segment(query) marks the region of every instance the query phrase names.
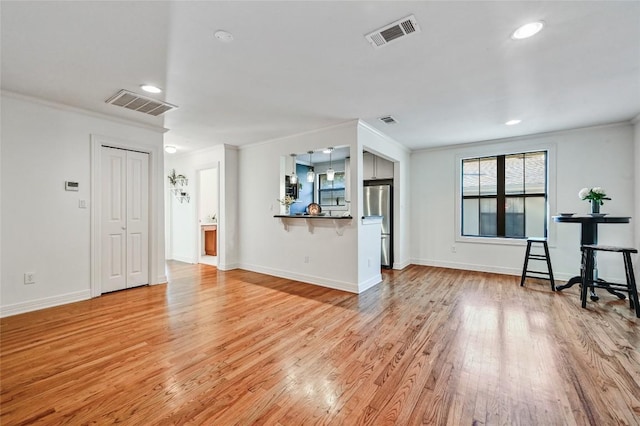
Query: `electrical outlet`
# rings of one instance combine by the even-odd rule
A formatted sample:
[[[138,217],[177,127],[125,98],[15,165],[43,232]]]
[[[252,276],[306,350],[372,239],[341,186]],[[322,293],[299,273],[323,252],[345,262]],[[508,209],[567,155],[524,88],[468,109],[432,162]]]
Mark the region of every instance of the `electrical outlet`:
[[[87,205],[86,200],[82,199],[80,199],[79,202],[79,208],[86,209],[87,207]]]
[[[366,266],[371,267],[371,259],[369,258],[367,259],[367,263],[368,265]]]
[[[452,253],[456,253],[456,251],[457,249],[455,244],[451,246],[451,251]]]
[[[27,272],[25,273],[24,274],[24,284],[35,284],[36,280],[36,276],[35,272]]]
[[[307,264],[311,261],[310,260],[309,256],[305,256],[304,259],[304,263]]]

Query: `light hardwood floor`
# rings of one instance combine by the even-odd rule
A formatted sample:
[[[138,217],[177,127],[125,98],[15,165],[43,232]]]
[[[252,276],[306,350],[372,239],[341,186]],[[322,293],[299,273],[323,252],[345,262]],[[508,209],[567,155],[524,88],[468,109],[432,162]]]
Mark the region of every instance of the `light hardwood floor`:
[[[416,266],[400,271],[384,271],[384,282],[360,296],[241,270],[220,273],[214,267],[169,262],[170,284],[128,290],[69,305],[6,318],[1,320],[1,425],[38,424],[102,424],[153,425],[158,424],[249,425],[358,425],[498,425],[636,425],[640,423],[640,323],[626,303],[607,295],[581,310],[576,287],[554,295],[546,282],[531,280],[521,289],[518,277]]]

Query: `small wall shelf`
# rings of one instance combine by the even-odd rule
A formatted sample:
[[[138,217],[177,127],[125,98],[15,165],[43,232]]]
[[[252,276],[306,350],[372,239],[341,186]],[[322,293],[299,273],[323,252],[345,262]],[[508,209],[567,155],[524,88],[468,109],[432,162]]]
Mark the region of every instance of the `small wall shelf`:
[[[314,226],[319,223],[322,223],[317,221],[332,221],[337,235],[341,236],[343,235],[346,224],[354,218],[351,216],[327,216],[305,215],[274,215],[275,218],[280,218],[286,232],[288,232],[291,221],[295,221],[304,220],[307,225],[309,233],[313,234]]]
[[[189,203],[190,197],[188,193],[185,188],[188,184],[188,180],[185,176],[180,174],[176,174],[174,169],[172,169],[168,177],[171,186],[170,191],[176,198],[180,203],[186,202]]]

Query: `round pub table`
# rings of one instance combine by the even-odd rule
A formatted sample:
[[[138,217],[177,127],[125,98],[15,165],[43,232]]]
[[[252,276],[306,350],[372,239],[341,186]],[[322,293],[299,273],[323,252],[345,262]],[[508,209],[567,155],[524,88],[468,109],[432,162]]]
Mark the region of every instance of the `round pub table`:
[[[622,224],[630,222],[631,217],[621,216],[609,216],[605,214],[595,214],[591,215],[568,215],[552,216],[553,222],[564,223],[576,223],[581,225],[581,238],[580,245],[594,244],[598,244],[598,225],[603,224]],[[572,287],[574,284],[582,282],[581,275],[572,277],[565,285],[556,287],[556,290],[563,290]],[[594,267],[591,271],[587,271],[587,277],[590,279],[597,278],[597,266],[594,258],[592,263]],[[625,295],[614,291],[608,288],[607,291],[624,300]],[[590,298],[595,301],[598,297],[592,288]]]

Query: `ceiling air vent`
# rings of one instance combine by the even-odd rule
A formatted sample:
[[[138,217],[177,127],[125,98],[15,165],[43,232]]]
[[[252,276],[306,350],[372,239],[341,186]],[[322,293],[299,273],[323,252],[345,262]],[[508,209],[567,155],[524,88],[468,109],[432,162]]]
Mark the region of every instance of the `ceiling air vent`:
[[[390,116],[385,116],[377,118],[385,124],[396,124],[397,122],[397,121],[394,117]]]
[[[177,108],[177,106],[168,103],[153,99],[122,89],[104,102],[114,105],[141,112],[153,116],[157,116]]]
[[[413,14],[409,16],[399,20],[388,25],[365,36],[365,37],[376,49],[386,45],[392,41],[399,39],[412,33],[416,33],[421,31]]]

